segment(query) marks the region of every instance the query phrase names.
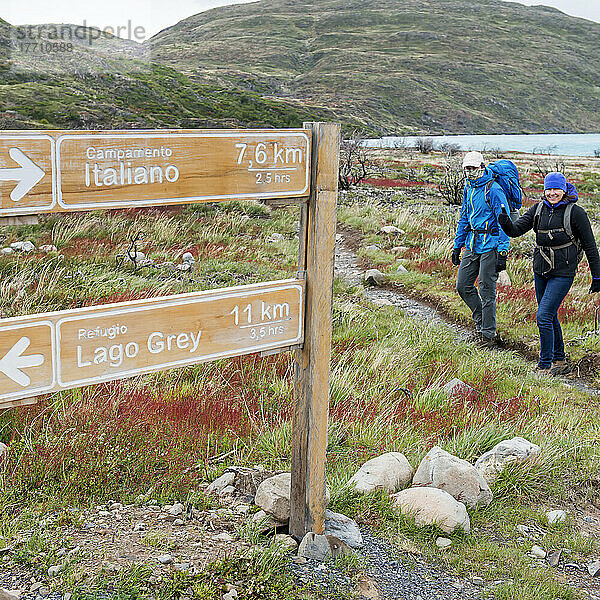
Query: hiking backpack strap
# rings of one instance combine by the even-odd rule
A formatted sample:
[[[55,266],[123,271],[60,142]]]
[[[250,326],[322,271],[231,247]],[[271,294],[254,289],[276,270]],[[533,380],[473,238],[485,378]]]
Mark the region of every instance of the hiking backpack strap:
[[[541,233],[548,234],[551,240],[553,233],[563,231],[569,238],[571,242],[557,246],[540,246],[536,241],[536,245],[542,257],[549,266],[549,268],[547,272],[555,268],[555,251],[567,248],[574,244],[578,252],[578,262],[582,257],[582,249],[580,244],[573,234],[571,223],[571,214],[573,209],[574,203],[568,203],[563,214],[563,229],[540,230],[538,226],[543,203],[539,201],[534,216],[534,224],[533,228],[536,234]]]

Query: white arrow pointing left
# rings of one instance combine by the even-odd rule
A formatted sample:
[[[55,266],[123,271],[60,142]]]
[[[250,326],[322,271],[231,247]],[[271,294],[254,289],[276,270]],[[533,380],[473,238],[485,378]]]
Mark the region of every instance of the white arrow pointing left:
[[[9,149],[9,155],[11,159],[20,165],[18,168],[6,168],[0,169],[0,180],[5,181],[17,180],[19,182],[15,187],[10,194],[11,199],[16,202],[22,199],[45,175],[45,171],[36,164],[18,148],[14,147]]]
[[[17,383],[24,387],[30,386],[31,378],[22,371],[23,369],[40,366],[45,362],[45,357],[39,354],[24,356],[21,355],[31,345],[31,340],[24,336],[18,341],[0,361],[0,371]]]

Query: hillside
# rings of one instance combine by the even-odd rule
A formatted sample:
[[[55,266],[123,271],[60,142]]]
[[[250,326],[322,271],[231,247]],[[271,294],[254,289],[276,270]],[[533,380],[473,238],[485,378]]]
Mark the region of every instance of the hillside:
[[[384,133],[417,131],[486,133],[501,132],[586,132],[600,130],[600,60],[600,24],[567,16],[557,10],[489,0],[374,0],[367,3],[355,0],[263,0],[254,3],[221,7],[192,16],[163,31],[146,43],[151,46],[153,58],[177,69],[198,80],[239,87],[273,97],[298,100],[332,108],[344,116],[356,118]]]
[[[153,63],[143,55],[144,49],[131,42],[112,37],[100,38],[91,45],[75,41],[71,51],[53,53],[19,52],[15,45],[15,28],[0,19],[0,129],[43,128],[73,128],[104,129],[108,128],[217,127],[298,127],[304,120],[333,119],[330,111],[306,108],[289,102],[264,98],[251,91],[225,89],[221,86],[193,81],[173,68]]]

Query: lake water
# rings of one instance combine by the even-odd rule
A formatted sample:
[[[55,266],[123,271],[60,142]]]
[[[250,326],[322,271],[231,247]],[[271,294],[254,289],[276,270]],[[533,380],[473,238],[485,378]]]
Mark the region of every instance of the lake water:
[[[504,151],[517,151],[531,153],[577,156],[595,156],[596,149],[600,154],[600,133],[596,134],[536,134],[520,135],[516,134],[498,135],[460,135],[438,136],[392,137],[365,140],[365,145],[372,147],[393,147],[399,142],[404,143],[406,147],[413,147],[416,140],[420,137],[431,137],[435,142],[437,146],[444,143],[458,144],[462,150],[491,150],[497,148]]]

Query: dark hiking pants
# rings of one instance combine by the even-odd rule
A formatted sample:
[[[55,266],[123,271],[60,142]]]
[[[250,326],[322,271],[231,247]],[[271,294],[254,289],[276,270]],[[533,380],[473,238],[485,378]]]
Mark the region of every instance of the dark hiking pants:
[[[471,310],[476,330],[488,338],[494,337],[496,330],[496,285],[498,277],[496,270],[497,250],[492,250],[483,254],[477,254],[467,249],[464,253],[459,267],[456,288],[460,296]],[[473,285],[479,277],[479,291]]]

